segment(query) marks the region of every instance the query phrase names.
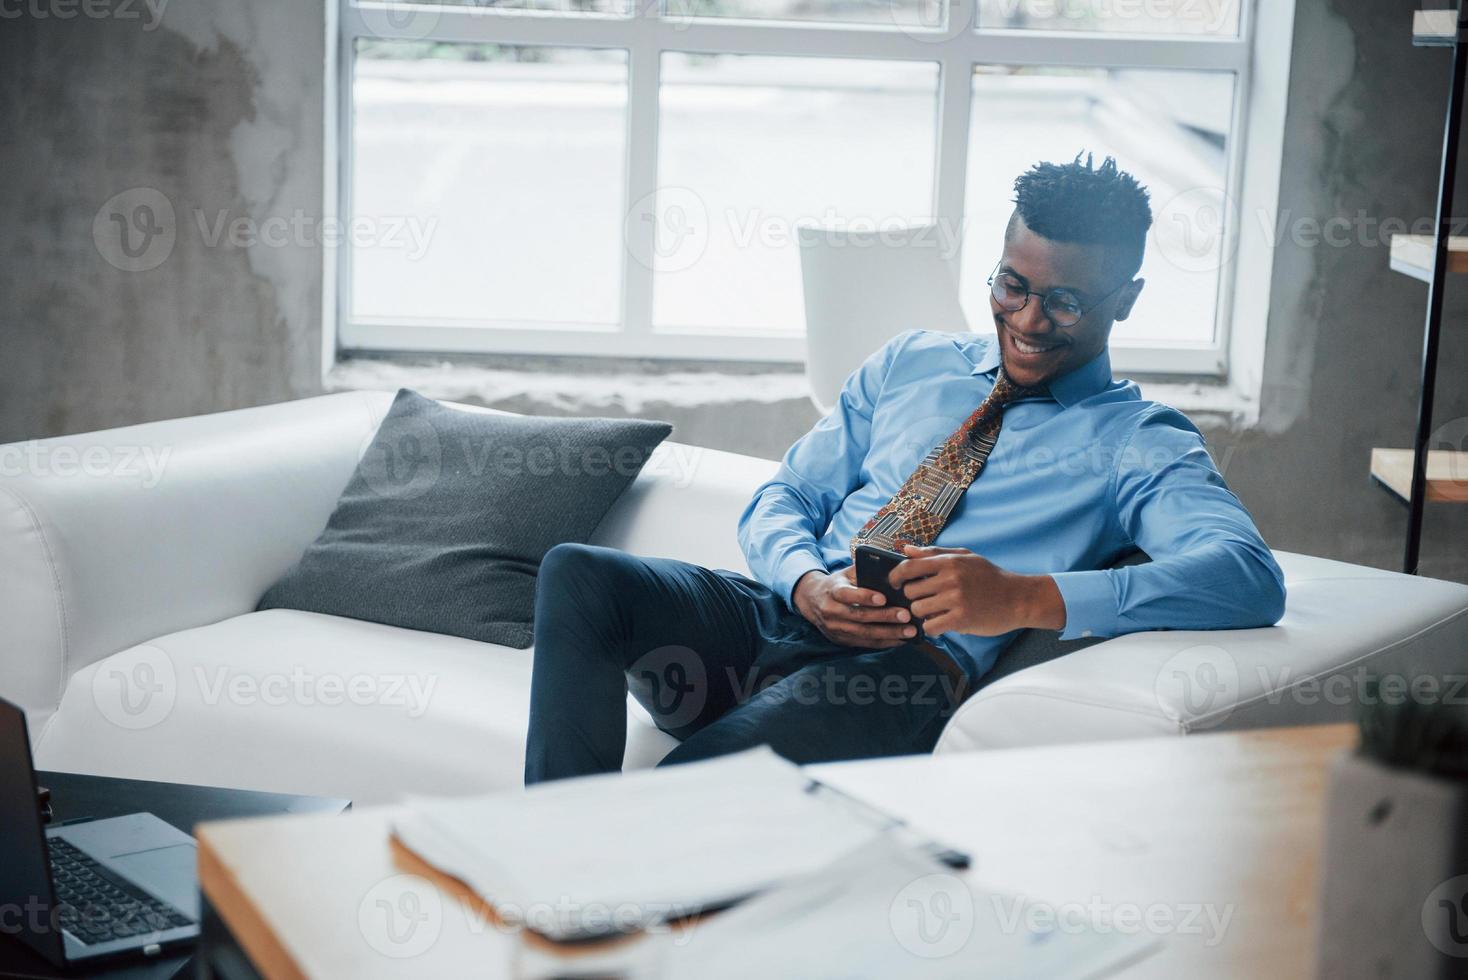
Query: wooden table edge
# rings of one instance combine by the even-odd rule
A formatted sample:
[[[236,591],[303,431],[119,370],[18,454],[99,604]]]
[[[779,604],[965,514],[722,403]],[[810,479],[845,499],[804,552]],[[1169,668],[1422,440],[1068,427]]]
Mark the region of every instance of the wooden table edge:
[[[262,914],[241,886],[232,871],[213,849],[207,825],[201,825],[196,831],[199,887],[210,905],[260,975],[271,980],[308,980],[308,976],[291,953],[281,942]]]

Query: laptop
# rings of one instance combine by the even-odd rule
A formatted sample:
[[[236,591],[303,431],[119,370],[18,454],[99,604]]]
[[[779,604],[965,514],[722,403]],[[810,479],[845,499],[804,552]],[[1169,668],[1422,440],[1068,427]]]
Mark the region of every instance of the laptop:
[[[190,943],[198,937],[199,902],[196,881],[195,840],[148,812],[46,827],[42,818],[25,716],[20,708],[0,698],[0,841],[4,841],[0,870],[0,933],[14,936],[53,963],[62,967],[121,957],[151,957]]]

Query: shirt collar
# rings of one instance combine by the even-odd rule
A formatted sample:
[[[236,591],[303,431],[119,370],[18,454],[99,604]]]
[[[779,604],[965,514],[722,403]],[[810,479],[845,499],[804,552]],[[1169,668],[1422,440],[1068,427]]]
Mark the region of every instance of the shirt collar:
[[[1106,389],[1113,381],[1109,349],[1104,350],[1090,361],[1055,379],[1048,386],[1051,397],[1063,407],[1068,407]],[[986,338],[983,350],[974,363],[973,375],[994,373],[1001,363],[1000,350],[997,340]]]

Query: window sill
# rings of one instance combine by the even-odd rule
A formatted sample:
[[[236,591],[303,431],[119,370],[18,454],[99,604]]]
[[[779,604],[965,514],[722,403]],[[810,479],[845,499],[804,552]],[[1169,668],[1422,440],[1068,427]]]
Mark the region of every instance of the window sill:
[[[326,391],[412,389],[432,398],[518,410],[516,404],[552,413],[580,414],[600,410],[631,414],[648,411],[651,406],[701,407],[740,403],[808,402],[808,386],[803,372],[751,365],[692,366],[623,362],[564,363],[559,359],[528,359],[508,365],[453,362],[437,359],[406,359],[349,358],[334,365],[324,378]]]
[[[1253,427],[1259,420],[1259,404],[1256,396],[1231,383],[1216,379],[1206,380],[1186,380],[1174,378],[1149,380],[1145,376],[1136,379],[1145,398],[1173,407],[1187,415],[1200,429],[1237,431]]]
[[[329,370],[323,382],[326,391],[413,389],[429,397],[532,413],[638,415],[678,409],[719,408],[783,408],[815,416],[805,375],[797,369],[755,365],[628,361],[608,362],[598,359],[529,358],[481,363],[410,357],[389,358],[361,357],[341,360]],[[1142,377],[1139,382],[1145,397],[1174,407],[1188,415],[1200,428],[1237,430],[1253,426],[1258,420],[1258,400],[1233,385],[1217,380]]]

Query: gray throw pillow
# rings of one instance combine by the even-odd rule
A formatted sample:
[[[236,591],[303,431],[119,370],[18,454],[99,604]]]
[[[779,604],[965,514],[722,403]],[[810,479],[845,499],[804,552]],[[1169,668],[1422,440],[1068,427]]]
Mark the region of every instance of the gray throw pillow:
[[[653,449],[671,433],[670,424],[633,419],[549,418],[461,411],[402,389],[360,461],[325,528],[294,567],[264,594],[258,609],[286,608],[323,613],[522,648],[532,645],[535,583],[541,558],[557,543],[587,541],[609,508],[640,471]]]

